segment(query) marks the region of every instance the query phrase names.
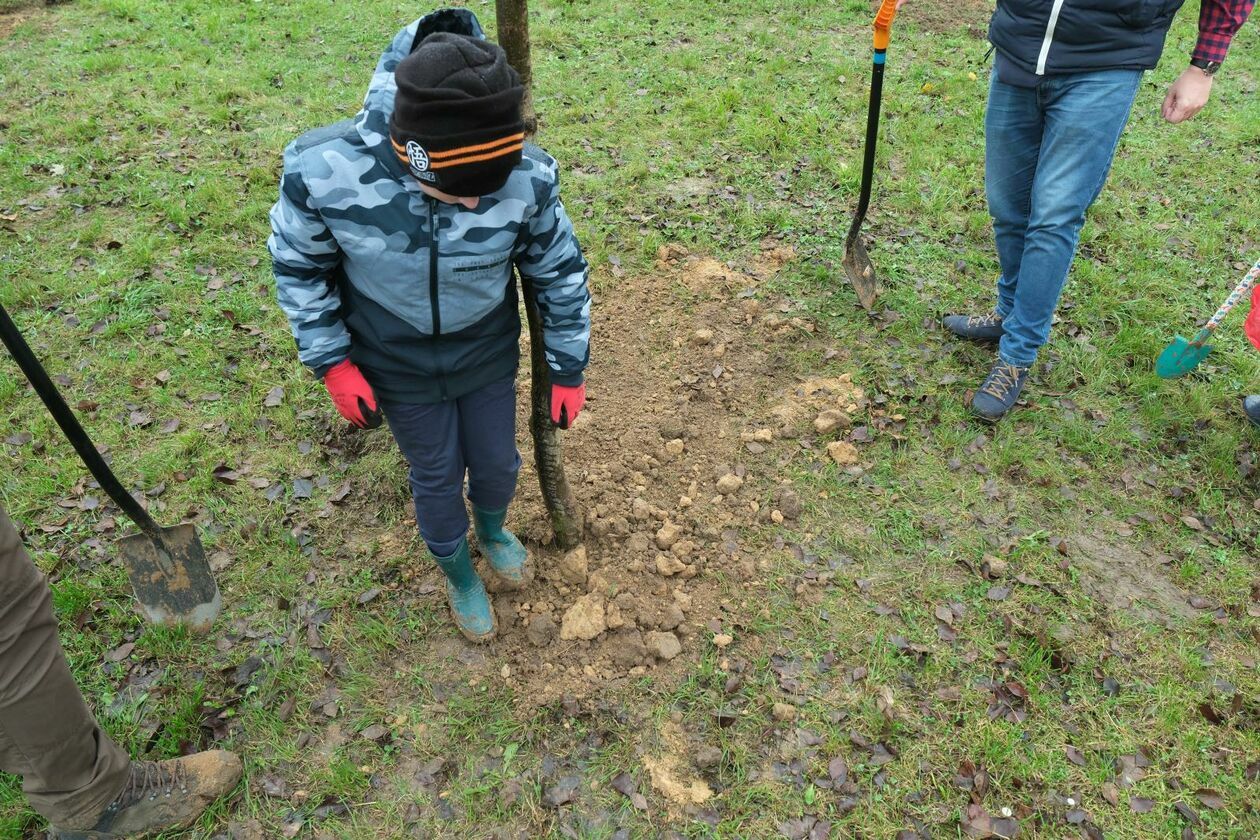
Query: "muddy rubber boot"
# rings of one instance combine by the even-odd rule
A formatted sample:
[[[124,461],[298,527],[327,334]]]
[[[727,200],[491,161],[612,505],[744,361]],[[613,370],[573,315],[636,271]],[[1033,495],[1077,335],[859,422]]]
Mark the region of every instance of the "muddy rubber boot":
[[[503,527],[507,513],[506,509],[496,512],[483,510],[473,505],[473,519],[475,531],[481,551],[485,554],[492,569],[504,584],[504,589],[511,590],[519,589],[527,583],[527,551],[517,538]]]
[[[1244,412],[1252,424],[1260,427],[1260,395],[1253,395],[1245,397],[1243,405]]]
[[[130,777],[122,792],[111,802],[94,827],[85,829],[51,826],[48,835],[53,840],[113,840],[117,838],[140,838],[161,832],[180,829],[189,825],[216,800],[233,789],[242,775],[241,760],[231,752],[212,750],[161,762],[133,761],[130,767]]]
[[[995,364],[981,387],[974,395],[972,401],[972,412],[984,420],[993,424],[1001,419],[1015,404],[1025,384],[1030,368],[1007,364],[999,359]]]
[[[497,633],[497,618],[482,581],[475,571],[469,552],[467,539],[463,538],[455,552],[447,558],[434,557],[437,564],[446,576],[448,600],[453,619],[461,633],[471,642],[482,643],[491,641]]]
[[[996,342],[1004,335],[1003,317],[994,312],[981,315],[948,315],[944,317],[942,322],[946,329],[958,337],[967,340],[981,342]]]

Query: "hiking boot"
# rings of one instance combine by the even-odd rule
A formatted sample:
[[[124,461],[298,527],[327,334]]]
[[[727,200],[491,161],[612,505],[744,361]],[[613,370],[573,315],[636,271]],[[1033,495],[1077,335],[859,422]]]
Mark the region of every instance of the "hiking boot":
[[[211,750],[180,758],[156,762],[134,760],[130,766],[130,778],[122,791],[108,806],[94,827],[86,830],[51,826],[48,835],[52,840],[111,840],[115,838],[139,838],[160,832],[180,829],[189,825],[216,800],[233,789],[242,775],[241,760],[231,752]]]
[[[942,322],[946,329],[962,339],[981,342],[992,342],[997,341],[1004,335],[1003,323],[1004,317],[995,312],[991,312],[983,315],[948,315],[944,317]]]
[[[1253,395],[1245,397],[1243,407],[1246,415],[1252,424],[1260,427],[1260,395]]]
[[[999,359],[980,388],[975,394],[972,401],[972,411],[981,418],[989,422],[997,422],[1013,407],[1021,392],[1031,368],[1008,364]]]
[[[461,633],[470,641],[476,643],[490,642],[497,634],[497,618],[482,581],[475,571],[469,552],[468,539],[462,538],[455,552],[447,558],[434,557],[437,564],[446,576],[448,601],[453,619]]]
[[[504,590],[518,590],[527,583],[526,565],[528,558],[527,551],[517,538],[503,527],[508,509],[495,512],[481,509],[473,505],[473,524],[481,551],[487,558],[490,566],[502,582]]]

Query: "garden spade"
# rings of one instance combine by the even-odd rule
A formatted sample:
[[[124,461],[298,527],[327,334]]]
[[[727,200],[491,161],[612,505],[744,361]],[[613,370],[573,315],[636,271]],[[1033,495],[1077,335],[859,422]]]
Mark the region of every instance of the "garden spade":
[[[1204,327],[1199,330],[1190,341],[1179,335],[1162,351],[1156,362],[1156,373],[1163,378],[1175,378],[1191,371],[1212,352],[1213,346],[1206,343],[1218,325],[1244,297],[1250,288],[1260,280],[1260,260],[1258,260],[1234,289],[1226,300]]]
[[[140,529],[142,533],[121,539],[117,544],[136,596],[148,620],[157,624],[182,624],[197,632],[207,632],[221,609],[221,597],[195,529],[188,524],[167,528],[160,527],[118,481],[62,397],[4,309],[0,305],[0,338],[103,490]]]
[[[843,267],[862,307],[868,311],[873,307],[878,291],[878,278],[861,239],[860,232],[870,201],[876,150],[886,52],[890,41],[891,27],[896,11],[896,0],[883,0],[874,22],[874,47],[871,84],[859,203],[847,236]]]

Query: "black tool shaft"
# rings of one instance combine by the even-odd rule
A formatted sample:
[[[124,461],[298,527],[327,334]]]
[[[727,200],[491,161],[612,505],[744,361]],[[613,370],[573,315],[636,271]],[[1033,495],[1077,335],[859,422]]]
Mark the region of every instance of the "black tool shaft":
[[[849,241],[855,239],[863,223],[870,202],[877,145],[878,131],[882,99],[882,90],[885,66],[883,52],[877,50],[872,68],[871,85],[859,202],[848,236]]]
[[[93,443],[4,308],[0,305],[0,338],[49,411],[102,489],[136,525],[160,547],[164,547],[160,528],[144,509],[119,482]]]

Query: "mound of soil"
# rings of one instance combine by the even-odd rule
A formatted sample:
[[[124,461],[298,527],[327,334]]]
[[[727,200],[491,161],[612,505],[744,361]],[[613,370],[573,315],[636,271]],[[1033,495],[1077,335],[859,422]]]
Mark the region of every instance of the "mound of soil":
[[[501,633],[481,658],[460,657],[472,671],[508,681],[530,705],[586,695],[656,670],[695,660],[710,636],[728,644],[731,631],[724,610],[759,584],[770,542],[768,525],[790,524],[801,514],[801,499],[779,482],[776,449],[784,453],[798,434],[842,433],[865,407],[864,395],[847,376],[799,382],[788,373],[787,355],[815,334],[814,323],[765,290],[766,281],[794,259],[793,251],[768,241],[757,259],[743,270],[669,246],[661,249],[654,275],[623,282],[595,302],[588,404],[576,426],[563,436],[568,478],[585,516],[585,545],[569,554],[555,548],[530,458],[526,418],[528,383],[523,371],[519,435],[525,463],[509,523],[531,551],[535,581],[520,592],[498,592],[493,596]],[[437,569],[417,567],[410,589],[441,599]],[[413,537],[400,532],[392,543],[405,552]],[[840,464],[851,463],[849,452],[831,453]],[[496,588],[484,563],[478,565],[493,592]]]

